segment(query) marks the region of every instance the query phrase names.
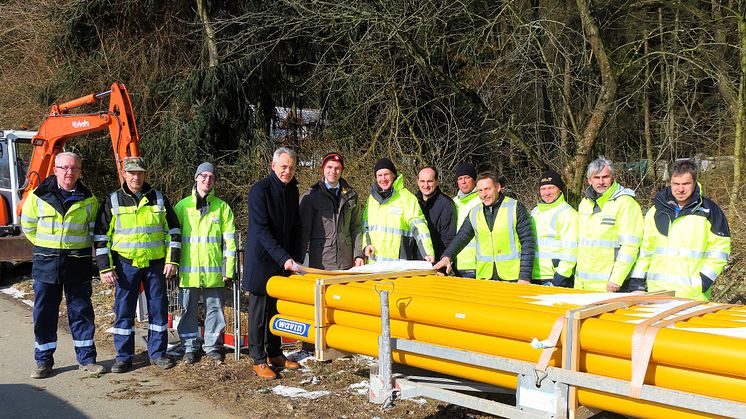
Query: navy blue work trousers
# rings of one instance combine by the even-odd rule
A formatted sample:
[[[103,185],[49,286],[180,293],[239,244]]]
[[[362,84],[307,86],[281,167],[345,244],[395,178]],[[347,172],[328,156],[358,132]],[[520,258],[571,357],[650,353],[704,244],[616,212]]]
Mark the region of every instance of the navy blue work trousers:
[[[33,288],[35,293],[33,313],[35,344],[34,354],[37,365],[54,366],[53,355],[57,346],[57,328],[59,317],[59,309],[63,293],[66,300],[68,320],[73,339],[77,361],[80,365],[85,365],[95,362],[97,355],[93,339],[95,330],[94,313],[91,300],[92,290],[91,281],[73,283],[55,284],[33,281]]]
[[[142,283],[148,306],[148,352],[150,359],[157,359],[166,355],[168,340],[167,331],[168,327],[166,286],[163,272],[165,259],[151,260],[148,267],[136,267],[119,257],[115,270],[117,276],[114,309],[115,313],[114,334],[114,343],[116,351],[116,361],[131,362],[134,355],[134,320],[137,301]]]

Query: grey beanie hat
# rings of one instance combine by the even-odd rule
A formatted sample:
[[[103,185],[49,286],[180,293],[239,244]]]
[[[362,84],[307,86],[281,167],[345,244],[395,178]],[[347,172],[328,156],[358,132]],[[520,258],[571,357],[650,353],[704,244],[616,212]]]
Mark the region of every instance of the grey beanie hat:
[[[218,174],[213,164],[208,162],[202,162],[197,168],[194,176],[195,180],[201,173],[206,172],[211,172],[217,179],[218,175]]]

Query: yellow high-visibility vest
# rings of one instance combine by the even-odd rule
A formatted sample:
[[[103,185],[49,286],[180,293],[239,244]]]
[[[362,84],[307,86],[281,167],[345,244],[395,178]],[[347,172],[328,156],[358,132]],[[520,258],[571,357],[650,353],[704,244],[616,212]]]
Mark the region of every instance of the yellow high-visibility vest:
[[[453,198],[455,204],[457,218],[456,233],[460,229],[464,221],[468,217],[471,210],[481,204],[478,193],[476,189],[472,192],[463,196],[460,194]],[[460,271],[476,269],[476,236],[467,245],[456,257],[456,266]]]
[[[93,196],[74,202],[63,216],[56,209],[32,192],[24,203],[22,211],[21,222],[22,231],[29,241],[35,246],[56,249],[83,249],[92,247],[93,237],[93,230],[98,207],[98,200]]]
[[[509,281],[518,280],[520,271],[521,244],[516,231],[517,219],[517,201],[509,197],[505,197],[500,205],[491,232],[487,223],[482,204],[472,209],[468,215],[475,232],[476,242],[476,277],[480,279],[491,279],[494,266],[500,279]]]
[[[148,194],[144,194],[137,205],[127,206],[120,206],[116,190],[110,196],[112,218],[108,232],[111,242],[111,250],[116,251],[119,255],[132,261],[133,265],[139,267],[148,267],[150,261],[165,258],[167,254],[167,235],[171,233],[167,230],[166,211],[163,197],[160,191],[156,191],[156,201],[154,205],[149,205]],[[175,233],[179,233],[180,229],[175,229]]]

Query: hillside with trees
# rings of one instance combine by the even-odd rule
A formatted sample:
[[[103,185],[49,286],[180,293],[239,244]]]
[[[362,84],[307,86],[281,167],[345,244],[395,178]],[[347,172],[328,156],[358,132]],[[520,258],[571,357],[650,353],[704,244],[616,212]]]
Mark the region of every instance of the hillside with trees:
[[[618,164],[621,183],[636,190],[644,210],[655,192],[665,184],[665,165],[678,158],[696,158],[704,170],[701,182],[705,192],[726,209],[735,241],[730,267],[714,294],[719,301],[744,302],[746,267],[742,262],[744,120],[746,112],[746,3],[742,0],[605,0],[593,2],[586,0],[380,0],[372,1],[298,0],[263,1],[151,0],[0,0],[0,93],[0,128],[37,127],[52,104],[102,90],[113,81],[125,82],[131,94],[142,141],[141,151],[151,166],[151,180],[175,200],[191,190],[194,166],[211,159],[221,168],[219,190],[235,208],[240,222],[245,228],[245,195],[252,184],[266,174],[272,150],[282,144],[299,151],[301,189],[318,177],[320,156],[333,148],[346,156],[346,177],[365,195],[371,183],[372,162],[385,155],[397,163],[413,189],[417,166],[432,164],[440,170],[443,190],[454,193],[453,170],[460,161],[471,160],[481,168],[495,167],[504,178],[509,192],[533,207],[538,174],[547,166],[563,172],[572,202],[582,193],[586,163],[601,153]],[[96,137],[73,140],[67,147],[85,156],[85,179],[100,197],[117,183],[107,143]]]

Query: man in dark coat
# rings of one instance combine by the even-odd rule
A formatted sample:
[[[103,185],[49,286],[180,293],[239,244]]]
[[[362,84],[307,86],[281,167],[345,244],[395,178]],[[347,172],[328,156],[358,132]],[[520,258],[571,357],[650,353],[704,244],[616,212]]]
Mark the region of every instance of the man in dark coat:
[[[419,190],[416,194],[419,203],[427,222],[431,237],[435,254],[435,259],[439,260],[445,250],[453,239],[456,233],[456,216],[454,202],[449,198],[441,193],[438,183],[438,174],[436,169],[431,166],[426,166],[419,171],[418,178],[418,186]],[[423,254],[418,257],[424,259]]]
[[[296,152],[282,146],[274,152],[270,174],[252,187],[248,195],[249,225],[245,249],[243,289],[249,292],[249,345],[250,355],[254,361],[254,372],[260,377],[266,379],[278,378],[276,373],[267,366],[268,362],[277,368],[298,369],[301,365],[288,359],[282,354],[280,337],[270,334],[269,321],[277,312],[277,300],[267,295],[266,284],[270,277],[291,272],[302,272],[302,268],[295,260],[300,260],[301,254],[299,240],[301,230],[298,209],[299,194],[295,177]]]
[[[344,159],[339,153],[329,152],[322,159],[322,170],[323,178],[306,192],[300,201],[300,216],[302,228],[301,248],[304,253],[307,249],[309,258],[308,267],[330,270],[344,270],[356,266],[361,266],[365,264],[361,246],[358,194],[341,176],[344,169]]]

